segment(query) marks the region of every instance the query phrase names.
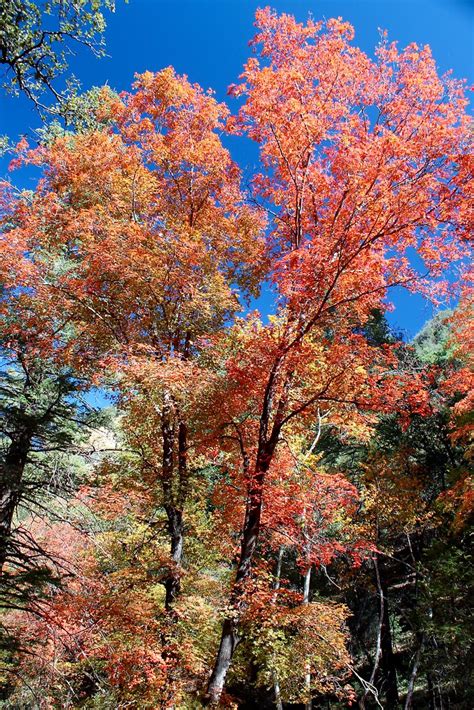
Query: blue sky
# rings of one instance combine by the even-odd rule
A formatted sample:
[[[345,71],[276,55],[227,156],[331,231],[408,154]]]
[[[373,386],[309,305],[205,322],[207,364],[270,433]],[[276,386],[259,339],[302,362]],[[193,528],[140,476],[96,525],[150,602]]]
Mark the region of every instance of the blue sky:
[[[128,4],[118,0],[116,12],[108,15],[106,37],[108,58],[97,59],[82,50],[71,58],[70,67],[85,88],[107,83],[117,90],[129,89],[135,72],[154,71],[170,65],[207,88],[213,88],[218,99],[225,100],[228,85],[236,81],[248,53],[248,42],[253,34],[253,16],[257,7],[269,4],[278,11],[291,13],[303,21],[311,12],[315,19],[340,15],[353,24],[356,31],[355,42],[370,54],[379,38],[378,28],[387,29],[391,39],[397,39],[402,46],[414,41],[420,44],[430,44],[440,72],[452,69],[455,76],[467,78],[470,84],[474,84],[474,0],[275,0],[271,2],[248,0],[130,0]],[[5,134],[16,140],[22,134],[31,135],[40,124],[40,118],[25,99],[6,97],[2,94],[0,98],[0,135]],[[396,297],[396,311],[389,319],[413,336],[432,314],[432,309],[419,298],[398,293]],[[243,167],[251,168],[257,156],[246,141],[234,139],[230,146],[234,157]],[[7,161],[0,161],[0,174],[5,174]]]

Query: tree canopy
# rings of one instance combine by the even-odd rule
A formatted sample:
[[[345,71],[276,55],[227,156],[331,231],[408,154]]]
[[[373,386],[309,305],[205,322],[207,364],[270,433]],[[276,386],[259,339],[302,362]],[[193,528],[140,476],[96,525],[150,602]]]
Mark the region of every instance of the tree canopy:
[[[0,588],[4,589],[4,701],[15,706],[116,708],[282,707],[468,707],[472,697],[461,676],[469,660],[469,607],[468,536],[472,518],[471,257],[472,132],[462,81],[439,75],[429,47],[399,48],[383,34],[372,58],[355,45],[353,27],[340,19],[300,22],[267,9],[257,11],[253,52],[230,94],[239,100],[236,112],[171,67],[137,75],[129,92],[96,89],[77,103],[75,125],[46,127],[36,145],[21,140],[10,167],[40,171],[34,190],[16,189],[13,179],[1,182],[0,315],[3,367],[0,385],[2,464],[0,480]],[[457,305],[435,317],[410,344],[390,330],[386,318],[393,287],[403,287],[440,303],[456,294]],[[260,160],[249,182],[229,151],[229,136],[256,142]],[[58,4],[58,13],[74,11],[92,34],[99,30],[100,3]],[[97,389],[115,403],[113,411],[96,411],[89,402]],[[266,287],[273,295],[266,314],[248,305]]]

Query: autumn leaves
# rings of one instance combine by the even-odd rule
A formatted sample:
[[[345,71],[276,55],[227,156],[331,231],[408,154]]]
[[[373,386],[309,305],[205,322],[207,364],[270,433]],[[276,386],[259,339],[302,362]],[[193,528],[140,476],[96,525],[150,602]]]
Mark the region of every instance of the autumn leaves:
[[[119,97],[104,92],[98,111],[96,130],[64,135],[30,150],[21,145],[21,161],[40,167],[42,176],[34,193],[3,191],[2,266],[17,261],[14,284],[6,281],[2,305],[5,341],[15,351],[18,318],[29,324],[30,357],[47,357],[69,366],[89,382],[114,387],[124,416],[120,426],[129,464],[115,462],[108,486],[137,496],[136,520],[152,531],[157,510],[164,520],[159,545],[149,544],[157,558],[157,583],[165,588],[164,600],[147,583],[147,572],[119,575],[120,585],[134,587],[134,604],[143,604],[148,626],[137,631],[158,655],[145,659],[150,679],[146,702],[166,702],[164,686],[172,699],[199,693],[212,666],[206,702],[218,703],[237,647],[245,635],[253,636],[256,616],[282,613],[281,628],[305,639],[301,651],[267,629],[274,652],[266,657],[259,637],[254,649],[268,676],[300,687],[291,698],[328,683],[317,676],[305,687],[308,659],[321,642],[317,625],[327,623],[335,652],[325,653],[338,669],[348,665],[341,626],[345,611],[338,606],[302,608],[295,598],[275,611],[275,588],[266,571],[279,547],[295,549],[305,570],[343,553],[355,559],[364,545],[343,530],[358,494],[342,476],[326,480],[311,452],[316,429],[323,421],[364,441],[380,412],[404,413],[399,391],[424,412],[424,377],[397,375],[394,346],[371,343],[363,330],[376,312],[385,310],[388,289],[394,284],[438,294],[445,288],[438,280],[427,289],[426,270],[437,277],[453,260],[465,258],[465,240],[469,227],[465,205],[470,175],[465,165],[469,134],[461,83],[439,78],[428,49],[399,51],[383,39],[374,60],[352,45],[353,29],[339,20],[301,25],[289,16],[258,11],[254,53],[232,93],[243,100],[238,114],[231,117],[228,108],[170,68],[138,76],[132,91]],[[240,171],[224,145],[227,130],[258,142],[261,161],[248,192],[242,189]],[[207,610],[203,631],[210,638],[187,679],[184,664],[197,621],[185,622],[197,597]],[[274,312],[266,324],[258,312],[242,317],[245,297],[257,293],[264,280],[271,280],[275,294]],[[97,561],[87,569],[99,591],[99,614],[109,608],[112,627],[122,619],[124,597],[106,607],[111,594]],[[219,531],[223,537],[212,542],[212,560],[205,559],[203,540]],[[419,275],[408,257],[416,249],[427,267]],[[324,530],[334,524],[344,539],[325,538]],[[117,664],[129,669],[133,661],[125,653]],[[195,553],[204,556],[202,567],[188,558]],[[219,614],[213,618],[210,599],[219,604]],[[217,595],[214,590],[216,574],[222,581]],[[209,573],[208,565],[227,571]],[[216,630],[222,619],[220,643]]]

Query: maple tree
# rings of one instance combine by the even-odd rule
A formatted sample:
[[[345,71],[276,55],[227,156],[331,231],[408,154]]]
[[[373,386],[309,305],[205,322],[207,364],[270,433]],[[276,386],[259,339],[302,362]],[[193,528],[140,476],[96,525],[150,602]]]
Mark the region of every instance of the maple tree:
[[[351,44],[353,29],[340,20],[302,25],[287,15],[278,16],[269,9],[256,12],[258,32],[253,42],[261,57],[250,58],[233,93],[246,99],[232,126],[259,143],[263,171],[254,178],[255,191],[263,206],[273,217],[269,238],[275,255],[271,275],[281,303],[277,321],[265,329],[265,362],[260,354],[256,417],[259,423],[250,471],[248,498],[232,602],[237,613],[224,621],[220,647],[208,690],[209,702],[218,701],[238,639],[238,619],[243,584],[249,576],[260,529],[265,479],[285,425],[327,402],[352,408],[361,396],[359,379],[364,381],[373,359],[364,337],[355,334],[376,307],[383,310],[387,288],[397,283],[427,291],[407,258],[407,248],[417,249],[429,272],[436,275],[453,259],[462,257],[469,228],[465,207],[469,176],[463,155],[469,146],[469,131],[462,85],[449,78],[439,79],[429,49],[412,45],[400,52],[383,38],[373,61]],[[252,347],[263,347],[262,336]]]
[[[440,520],[451,515],[457,535],[467,523],[471,498],[467,475],[459,475],[453,487],[446,484],[445,469],[458,464],[458,448],[469,443],[468,315],[471,293],[466,287],[453,323],[457,361],[425,362],[383,329],[390,287],[403,286],[438,301],[456,291],[453,264],[461,270],[469,257],[471,137],[463,83],[438,74],[429,48],[412,45],[401,51],[383,35],[372,59],[353,44],[353,27],[339,19],[303,24],[267,9],[257,11],[253,53],[231,94],[240,100],[237,114],[171,68],[138,75],[132,91],[119,96],[105,89],[92,95],[93,116],[72,133],[52,129],[35,149],[22,140],[12,167],[39,167],[42,175],[34,192],[18,191],[4,182],[1,193],[2,235],[0,257],[4,338],[10,344],[20,337],[21,325],[7,314],[21,311],[33,357],[68,369],[87,383],[112,388],[118,407],[119,446],[90,468],[86,498],[94,524],[87,528],[87,543],[71,542],[70,557],[77,572],[60,593],[50,595],[51,615],[12,627],[44,639],[47,663],[32,658],[28,672],[47,685],[57,657],[77,703],[86,694],[109,693],[113,701],[152,707],[196,701],[207,684],[203,704],[234,703],[224,690],[229,671],[234,685],[254,674],[254,687],[271,687],[279,708],[284,700],[310,703],[313,693],[352,703],[356,693],[347,680],[356,676],[362,707],[378,692],[394,707],[400,694],[390,620],[397,593],[389,556],[397,550],[410,570],[431,564],[436,583],[426,583],[426,598],[409,597],[422,619],[409,623],[415,649],[406,698],[410,707],[422,648],[434,635],[427,630],[425,602],[443,578],[423,550],[411,550],[420,528],[439,538]],[[221,136],[225,132],[255,140],[260,150],[260,165],[247,192]],[[350,602],[355,609],[362,637],[375,647],[360,675],[347,652]],[[414,440],[424,441],[426,425],[438,433],[436,483],[430,484],[428,458],[415,451]],[[267,319],[257,311],[241,316],[247,300],[269,286],[275,307]],[[344,593],[351,580],[369,580],[371,617],[366,629],[355,583],[354,599]],[[318,598],[314,588],[337,587],[340,596]],[[345,446],[357,452],[357,462],[344,463]],[[345,579],[333,584],[328,567]],[[92,689],[83,689],[93,668]]]
[[[263,245],[260,233],[262,221],[240,191],[240,172],[217,136],[229,111],[196,86],[167,69],[155,75],[148,73],[137,79],[134,93],[120,99],[105,93],[102,111],[113,119],[115,130],[88,132],[76,136],[66,135],[33,151],[22,145],[19,160],[44,166],[45,178],[30,204],[21,197],[14,211],[15,226],[7,231],[10,244],[16,237],[28,250],[41,248],[33,266],[28,262],[25,284],[36,290],[36,300],[49,304],[49,313],[57,313],[57,322],[74,323],[74,336],[61,345],[56,335],[55,348],[80,368],[103,367],[120,372],[119,378],[142,406],[153,401],[154,429],[150,433],[161,445],[147,461],[162,489],[163,503],[168,514],[171,555],[179,569],[183,545],[183,511],[189,479],[187,459],[189,429],[186,408],[192,406],[179,393],[183,380],[189,379],[189,391],[199,379],[199,366],[193,364],[201,337],[219,329],[239,305],[236,288],[254,291]],[[179,590],[179,575],[173,574],[167,582],[167,607],[171,606]],[[148,436],[143,429],[141,446]]]

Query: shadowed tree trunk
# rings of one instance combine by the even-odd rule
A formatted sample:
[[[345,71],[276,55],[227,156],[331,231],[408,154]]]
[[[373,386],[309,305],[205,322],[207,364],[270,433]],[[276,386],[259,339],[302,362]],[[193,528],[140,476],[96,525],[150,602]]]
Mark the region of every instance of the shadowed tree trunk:
[[[385,577],[383,565],[380,565],[380,580],[381,588],[384,600],[381,631],[381,668],[386,701],[387,707],[396,709],[399,705],[399,700],[396,668],[395,663],[389,614],[388,593],[388,588]]]
[[[238,630],[238,615],[240,614],[242,602],[243,584],[250,574],[251,566],[260,530],[262,506],[263,484],[265,475],[268,470],[273,452],[273,450],[263,446],[257,458],[256,470],[251,486],[246,507],[245,520],[241,545],[241,552],[231,598],[231,605],[235,614],[226,618],[223,624],[220,644],[213,671],[209,683],[205,700],[206,704],[214,705],[218,704],[225,683],[225,679],[235,650],[240,641]]]
[[[19,502],[23,475],[34,432],[34,427],[24,422],[12,436],[11,442],[3,461],[0,466],[0,575],[3,570],[8,554],[8,548],[14,512]]]
[[[283,710],[283,706],[281,698],[281,692],[277,670],[273,670],[272,674],[273,678],[274,691],[275,697],[275,705],[277,710]],[[284,546],[280,546],[278,555],[276,572],[274,585],[275,593],[280,589],[280,585],[282,564],[284,552]]]
[[[380,662],[382,651],[381,644],[383,624],[386,604],[381,584],[379,567],[376,552],[373,557],[373,563],[375,572],[376,582],[379,599],[379,620],[377,630],[376,645],[375,656],[372,671],[368,682],[368,686],[365,689],[364,694],[359,703],[359,707],[363,710],[365,707],[366,700],[369,693],[369,689],[374,686],[375,679]]]
[[[284,374],[282,392],[274,409],[274,417],[272,426],[271,421],[277,381],[282,374],[284,357],[279,355],[274,362],[266,387],[261,410],[258,444],[254,472],[250,479],[241,542],[241,549],[236,575],[231,594],[230,603],[233,613],[224,620],[219,648],[204,700],[205,705],[217,705],[223,690],[227,673],[235,650],[240,640],[238,631],[239,619],[242,609],[244,585],[251,572],[251,567],[260,532],[265,476],[269,469],[279,438],[284,416],[292,373]]]
[[[165,582],[165,606],[168,611],[171,610],[180,592],[180,570],[183,548],[183,522],[182,511],[172,506],[165,506],[168,519],[168,527],[170,538],[170,549],[173,566],[169,576]]]
[[[311,685],[311,668],[309,658],[306,665],[305,686],[307,697],[305,704],[305,710],[312,710]],[[303,604],[309,604],[310,589],[311,581],[311,566],[307,569],[304,579]]]
[[[173,481],[175,474],[175,457],[174,453],[175,439],[175,430],[172,401],[169,393],[165,393],[162,415],[162,443],[163,447],[162,464],[162,482],[164,498],[164,507],[167,515],[170,540],[170,552],[172,564],[169,574],[164,583],[165,589],[165,609],[170,612],[180,592],[180,571],[183,549],[183,519],[182,504],[185,494],[186,464],[187,434],[185,425],[181,421],[178,427],[178,481],[179,489],[178,493],[174,490]]]
[[[404,709],[405,710],[411,710],[412,706],[415,682],[418,670],[420,658],[424,643],[424,637],[422,634],[415,656],[408,686]]]

